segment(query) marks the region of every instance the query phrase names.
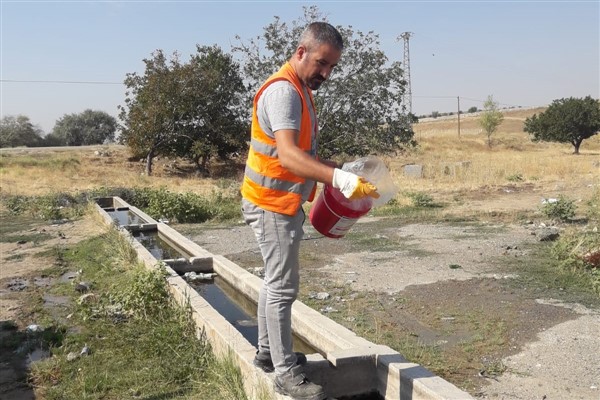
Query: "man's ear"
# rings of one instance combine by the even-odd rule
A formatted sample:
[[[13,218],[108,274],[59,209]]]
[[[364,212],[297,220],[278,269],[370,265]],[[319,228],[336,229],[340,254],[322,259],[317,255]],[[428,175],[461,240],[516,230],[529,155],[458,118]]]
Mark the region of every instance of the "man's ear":
[[[305,46],[303,45],[299,45],[296,50],[295,55],[298,60],[298,61],[302,61],[302,59],[306,56],[307,52],[307,50]]]

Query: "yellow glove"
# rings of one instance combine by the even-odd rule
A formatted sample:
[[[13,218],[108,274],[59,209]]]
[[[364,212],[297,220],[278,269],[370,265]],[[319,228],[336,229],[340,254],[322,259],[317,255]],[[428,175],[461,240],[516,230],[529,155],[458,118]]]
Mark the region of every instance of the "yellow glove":
[[[369,196],[373,198],[379,198],[380,196],[376,187],[365,179],[355,174],[337,168],[334,170],[333,181],[333,187],[340,190],[345,197],[351,200],[357,200]]]
[[[380,195],[377,191],[377,187],[372,184],[363,178],[358,176],[358,182],[354,190],[351,194],[349,198],[351,200],[355,200],[363,198],[369,196],[376,199],[380,197]]]

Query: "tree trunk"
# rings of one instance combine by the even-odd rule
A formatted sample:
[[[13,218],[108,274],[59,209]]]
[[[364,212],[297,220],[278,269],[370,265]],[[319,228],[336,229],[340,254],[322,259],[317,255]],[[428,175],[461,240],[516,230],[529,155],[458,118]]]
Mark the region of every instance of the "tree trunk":
[[[578,155],[579,153],[579,149],[581,144],[583,140],[584,139],[576,139],[573,141],[574,149],[574,154]]]
[[[153,149],[147,154],[146,161],[146,169],[145,171],[147,176],[151,176],[152,172],[152,164],[154,156],[154,151]]]
[[[199,174],[203,176],[208,176],[208,170],[207,166],[209,158],[208,156],[204,155],[200,156],[195,156],[193,160],[196,166],[197,172]]]

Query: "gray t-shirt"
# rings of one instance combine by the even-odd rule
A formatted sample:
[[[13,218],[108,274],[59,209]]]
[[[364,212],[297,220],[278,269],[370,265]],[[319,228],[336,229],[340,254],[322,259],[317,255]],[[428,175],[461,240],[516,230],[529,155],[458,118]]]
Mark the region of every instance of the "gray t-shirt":
[[[302,100],[295,88],[289,81],[278,81],[271,84],[266,88],[258,99],[257,108],[257,116],[261,129],[269,136],[274,138],[274,132],[283,129],[291,129],[300,131],[302,108]],[[318,127],[314,108],[309,103],[309,110],[311,122],[311,155],[316,158],[317,145]],[[307,200],[312,190],[314,183],[312,180],[307,180],[306,188],[302,195],[303,202]],[[306,98],[308,94],[304,88]]]

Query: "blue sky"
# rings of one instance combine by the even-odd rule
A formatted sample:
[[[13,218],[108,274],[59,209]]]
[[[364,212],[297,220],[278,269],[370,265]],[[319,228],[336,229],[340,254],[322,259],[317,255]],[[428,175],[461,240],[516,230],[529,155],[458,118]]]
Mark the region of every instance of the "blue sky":
[[[396,39],[403,32],[413,32],[410,42],[410,65],[414,114],[456,111],[458,95],[463,112],[472,106],[481,107],[489,94],[503,106],[542,106],[562,97],[600,97],[600,1],[292,1],[23,1],[0,0],[1,18],[1,116],[23,114],[47,133],[64,114],[79,113],[88,108],[105,111],[116,117],[118,105],[124,105],[125,87],[121,84],[127,73],[144,71],[143,59],[159,48],[169,54],[177,50],[185,60],[195,49],[196,44],[207,45],[217,44],[229,52],[237,34],[246,41],[261,34],[276,15],[288,23],[300,17],[304,6],[317,5],[333,25],[349,26],[363,32],[373,31],[379,35],[382,49],[391,61],[403,61],[403,42]],[[104,82],[99,84],[16,81]]]

